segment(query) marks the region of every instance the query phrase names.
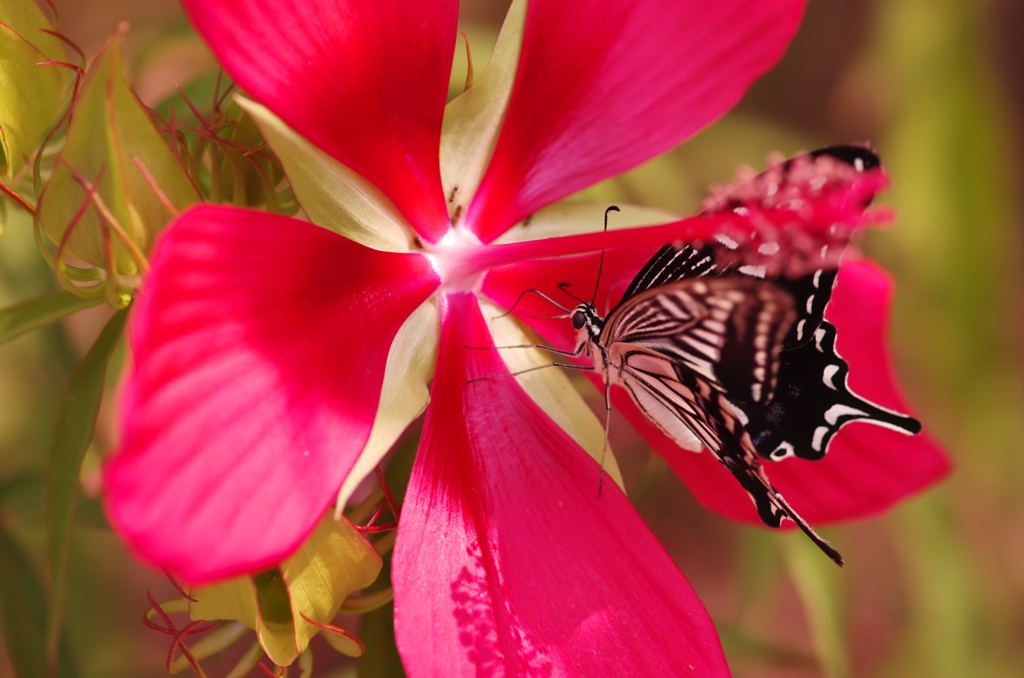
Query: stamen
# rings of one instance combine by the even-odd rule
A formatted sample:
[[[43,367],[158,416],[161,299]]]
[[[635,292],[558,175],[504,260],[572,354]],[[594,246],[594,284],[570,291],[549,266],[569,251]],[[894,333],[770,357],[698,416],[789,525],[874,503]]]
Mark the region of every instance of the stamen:
[[[163,572],[172,585],[182,596],[184,598],[190,602],[198,602],[196,598],[191,597],[176,580],[169,570],[163,568]]]
[[[399,512],[395,501],[391,491],[386,481],[383,473],[379,465],[377,465],[374,470],[387,501],[389,507],[395,517],[396,521],[399,519]]]

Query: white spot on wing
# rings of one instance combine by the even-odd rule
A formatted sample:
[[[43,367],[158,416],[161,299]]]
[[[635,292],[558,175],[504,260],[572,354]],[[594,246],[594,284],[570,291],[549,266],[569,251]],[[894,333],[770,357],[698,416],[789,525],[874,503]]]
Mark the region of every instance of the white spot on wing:
[[[849,416],[864,416],[868,413],[842,404],[836,404],[829,408],[824,415],[825,420],[830,424],[835,425],[840,417]]]
[[[833,390],[837,390],[837,388],[833,381],[833,378],[839,370],[839,365],[833,365],[827,365],[823,372],[823,383],[829,388]]]
[[[815,345],[818,351],[823,352],[822,342],[826,335],[826,331],[822,328],[820,328],[815,331]]]
[[[784,441],[774,450],[769,455],[770,458],[775,461],[780,461],[787,458],[795,456],[795,450],[792,444]]]
[[[814,451],[821,452],[825,437],[829,430],[829,427],[825,426],[820,426],[815,429],[811,445]]]

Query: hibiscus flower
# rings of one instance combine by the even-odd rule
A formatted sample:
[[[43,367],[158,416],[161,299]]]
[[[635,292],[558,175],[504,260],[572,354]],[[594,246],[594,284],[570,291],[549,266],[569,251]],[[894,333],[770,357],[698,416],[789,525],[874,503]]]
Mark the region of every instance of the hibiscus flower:
[[[547,267],[580,289],[593,282],[598,252],[628,246],[631,256],[609,257],[607,280],[627,280],[637,269],[636,251],[650,253],[667,242],[710,237],[736,215],[591,234],[604,208],[557,201],[674,146],[732,107],[752,81],[776,62],[798,26],[804,3],[798,0],[514,2],[487,71],[462,96],[444,103],[456,36],[457,3],[341,0],[185,0],[190,18],[231,76],[259,103],[246,104],[281,159],[311,223],[234,207],[201,206],[182,215],[160,238],[134,312],[130,331],[135,362],[126,391],[121,448],[104,469],[106,505],[113,525],[141,558],[199,583],[272,567],[296,549],[334,502],[341,505],[411,421],[426,410],[424,430],[401,514],[392,572],[397,642],[411,675],[728,675],[714,627],[694,592],[614,482],[596,496],[603,428],[559,370],[543,370],[516,378],[481,379],[510,372],[519,354],[466,348],[530,342],[515,321],[491,320],[530,284],[531,266]],[[822,496],[822,514],[835,519],[877,510],[932,481],[944,463],[928,444],[898,436],[862,440],[851,425],[848,446],[816,468],[793,463],[783,487],[794,506],[822,479],[851,487],[830,515],[831,485]],[[841,347],[865,380],[861,393],[889,406],[896,397],[881,342],[886,308],[878,272],[859,266],[851,298],[866,301],[863,348]],[[746,520],[749,505],[705,456],[671,450],[666,456],[711,508]],[[623,206],[621,226],[665,222],[656,212]]]

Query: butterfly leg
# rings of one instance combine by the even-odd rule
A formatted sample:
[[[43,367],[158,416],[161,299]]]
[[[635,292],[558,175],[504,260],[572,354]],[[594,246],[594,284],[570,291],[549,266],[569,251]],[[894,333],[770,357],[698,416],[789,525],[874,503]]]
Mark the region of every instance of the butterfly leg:
[[[612,410],[610,399],[610,384],[606,381],[604,390],[605,410],[605,419],[604,436],[600,460],[599,480],[597,497],[600,498],[602,493],[605,462],[607,452],[609,445],[609,435],[611,415]]]
[[[575,364],[561,363],[553,362],[553,363],[536,366],[515,372],[511,373],[487,376],[470,379],[466,382],[469,383],[484,380],[500,378],[513,377],[534,371],[554,367],[559,367],[587,371],[593,371],[595,367],[574,365]]]

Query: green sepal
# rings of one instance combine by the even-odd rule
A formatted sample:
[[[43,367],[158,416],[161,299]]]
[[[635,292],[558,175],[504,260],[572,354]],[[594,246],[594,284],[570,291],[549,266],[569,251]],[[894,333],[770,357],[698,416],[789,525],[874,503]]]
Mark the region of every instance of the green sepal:
[[[79,311],[98,305],[103,300],[83,298],[66,291],[62,291],[30,299],[0,310],[0,345],[26,333],[38,329]]]
[[[47,632],[46,631],[48,661],[55,661],[66,593],[66,580],[71,531],[79,490],[79,473],[83,457],[92,438],[102,398],[108,364],[122,334],[128,315],[127,309],[116,313],[108,322],[88,353],[74,370],[62,394],[49,459],[46,494],[46,517],[50,568],[52,584]]]
[[[52,30],[53,26],[34,0],[4,0],[0,5],[0,141],[0,168],[5,177],[10,178],[23,167],[49,129],[56,123],[60,115],[67,85],[73,76],[73,70],[55,65],[37,65],[42,62],[66,60],[66,52],[61,41],[43,30]]]
[[[158,234],[176,213],[201,199],[177,154],[173,151],[158,130],[148,109],[139,101],[122,72],[122,53],[124,26],[108,42],[90,66],[73,107],[65,144],[39,202],[35,219],[54,244],[60,244],[67,230],[73,227],[63,252],[108,270],[109,278],[138,275],[145,268],[145,258]],[[91,199],[82,181],[95,185],[99,200]]]

